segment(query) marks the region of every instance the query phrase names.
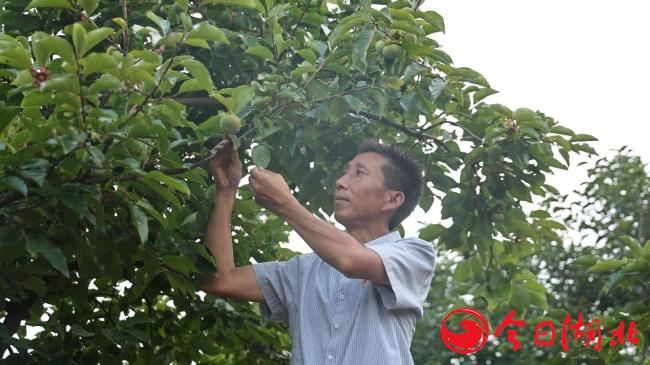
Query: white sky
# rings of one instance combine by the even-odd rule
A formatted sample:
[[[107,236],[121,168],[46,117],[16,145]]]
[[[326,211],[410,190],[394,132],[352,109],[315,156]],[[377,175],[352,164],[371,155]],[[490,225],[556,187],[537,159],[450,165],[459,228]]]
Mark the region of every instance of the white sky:
[[[517,0],[426,0],[422,6],[422,10],[435,10],[444,17],[447,33],[433,35],[443,50],[451,56],[456,67],[469,67],[481,73],[498,93],[484,100],[489,103],[501,103],[512,108],[525,107],[541,111],[575,132],[593,135],[600,140],[591,144],[602,155],[612,155],[609,151],[627,145],[647,163],[650,159],[650,145],[645,134],[650,118],[644,110],[650,84],[650,52],[647,45],[650,34],[650,22],[646,19],[650,11],[650,3],[642,1],[560,0],[531,1]],[[584,166],[579,167],[575,164],[587,158],[572,157],[569,171],[554,169],[556,176],[547,176],[547,182],[566,194],[578,188],[580,183],[587,178]],[[418,222],[440,223],[440,205],[437,199],[426,216],[419,207],[403,224],[407,236],[417,236],[417,232],[423,225]],[[313,251],[294,230],[286,247],[305,253]]]

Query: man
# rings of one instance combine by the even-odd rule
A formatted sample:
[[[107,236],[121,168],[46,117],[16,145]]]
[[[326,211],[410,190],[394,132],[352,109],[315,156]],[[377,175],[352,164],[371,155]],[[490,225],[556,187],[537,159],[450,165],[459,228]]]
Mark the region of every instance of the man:
[[[242,168],[237,153],[225,139],[219,144],[222,151],[213,161],[212,166],[216,187],[215,207],[206,233],[206,243],[217,260],[217,276],[207,276],[203,283],[203,290],[214,295],[258,302],[264,319],[288,321],[292,339],[292,364],[374,364],[398,365],[414,363],[409,350],[417,321],[423,316],[423,306],[429,290],[435,266],[435,253],[430,243],[417,238],[401,238],[398,232],[391,232],[417,207],[423,183],[421,164],[394,147],[366,139],[359,147],[357,155],[346,165],[336,183],[334,218],[345,227],[343,231],[317,218],[298,202],[282,176],[257,166],[250,172],[249,186],[257,203],[284,218],[314,251],[281,262],[273,261],[234,268],[230,224],[230,219]]]

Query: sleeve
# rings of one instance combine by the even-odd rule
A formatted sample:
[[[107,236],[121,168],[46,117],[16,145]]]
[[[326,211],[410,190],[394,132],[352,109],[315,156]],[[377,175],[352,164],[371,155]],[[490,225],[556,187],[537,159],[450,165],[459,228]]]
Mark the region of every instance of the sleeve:
[[[252,264],[258,286],[263,295],[264,299],[259,305],[260,311],[263,317],[266,321],[273,320],[284,321],[288,321],[290,311],[294,298],[296,295],[299,270],[299,262],[300,256],[296,256],[286,261],[275,261]]]
[[[373,286],[380,297],[383,304],[388,310],[409,309],[416,311],[421,319],[423,312],[423,306],[430,288],[436,262],[436,253],[429,242],[416,238],[408,238],[397,241],[368,247],[376,252],[380,256],[388,276],[390,283],[386,285],[372,282]]]

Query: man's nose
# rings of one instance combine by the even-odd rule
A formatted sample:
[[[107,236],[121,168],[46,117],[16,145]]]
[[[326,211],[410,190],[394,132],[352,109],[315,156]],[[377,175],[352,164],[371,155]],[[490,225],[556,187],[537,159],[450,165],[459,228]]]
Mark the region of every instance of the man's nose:
[[[335,181],[335,190],[337,190],[344,189],[346,186],[344,179],[345,175],[340,177]]]

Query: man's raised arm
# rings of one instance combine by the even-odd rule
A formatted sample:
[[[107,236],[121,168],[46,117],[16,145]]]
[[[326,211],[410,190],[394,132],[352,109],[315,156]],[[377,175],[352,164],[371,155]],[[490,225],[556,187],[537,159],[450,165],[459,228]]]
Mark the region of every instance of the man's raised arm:
[[[240,267],[235,267],[234,260],[231,224],[232,212],[240,179],[242,174],[242,164],[230,140],[224,138],[215,149],[220,150],[218,154],[211,162],[211,166],[216,187],[214,199],[214,205],[207,228],[204,243],[215,258],[217,269],[216,275],[204,275],[200,288],[205,292],[219,296],[258,302],[263,301],[263,296],[257,284],[252,265]]]

